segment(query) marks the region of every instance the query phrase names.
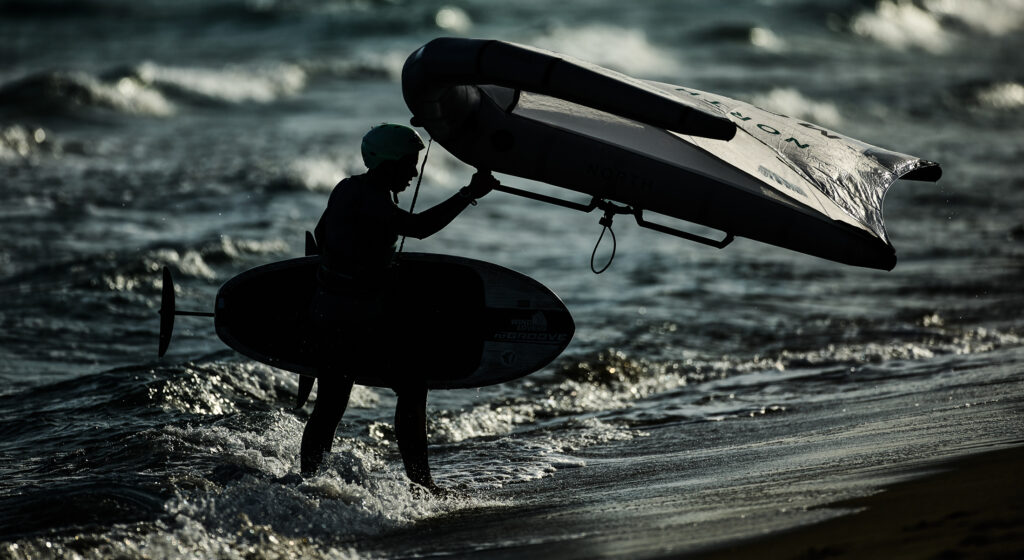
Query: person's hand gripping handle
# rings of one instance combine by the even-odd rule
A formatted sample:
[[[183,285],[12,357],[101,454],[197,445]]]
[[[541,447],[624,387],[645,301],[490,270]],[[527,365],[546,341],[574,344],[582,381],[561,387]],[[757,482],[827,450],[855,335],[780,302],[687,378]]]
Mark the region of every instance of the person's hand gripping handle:
[[[469,198],[475,200],[484,196],[500,184],[493,176],[489,170],[478,169],[476,173],[473,175],[469,185],[462,190],[463,194]]]

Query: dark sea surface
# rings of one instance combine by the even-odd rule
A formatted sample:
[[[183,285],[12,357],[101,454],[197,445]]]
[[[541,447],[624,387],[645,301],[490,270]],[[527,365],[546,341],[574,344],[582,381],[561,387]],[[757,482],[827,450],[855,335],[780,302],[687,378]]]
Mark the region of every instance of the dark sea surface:
[[[1022,443],[1024,421],[1024,121],[1024,3],[1018,1],[696,0],[519,2],[23,0],[0,2],[0,382],[0,558],[148,558],[653,557],[696,550],[839,515],[819,505],[870,492],[931,461]],[[407,241],[406,250],[481,258],[530,275],[559,293],[574,315],[578,333],[566,352],[548,368],[519,381],[481,389],[430,393],[429,426],[435,479],[460,493],[451,499],[419,498],[404,476],[393,433],[394,394],[357,386],[323,473],[306,481],[296,479],[300,433],[309,412],[293,410],[298,377],[248,360],[220,343],[209,319],[180,317],[168,356],[156,359],[161,267],[174,271],[179,308],[210,310],[219,285],[250,267],[299,255],[336,181],[361,170],[358,141],[373,123],[409,121],[398,78],[407,54],[436,36],[496,38],[549,48],[633,75],[712,91],[824,125],[870,143],[940,162],[945,176],[937,183],[898,182],[886,198],[885,219],[900,262],[892,272],[856,269],[742,239],[720,251],[643,230],[622,218],[614,264],[599,277],[589,271],[599,215],[577,213],[494,192],[429,241]],[[433,146],[417,208],[440,201],[468,182],[473,169]],[[500,176],[505,184],[541,189],[514,177]]]

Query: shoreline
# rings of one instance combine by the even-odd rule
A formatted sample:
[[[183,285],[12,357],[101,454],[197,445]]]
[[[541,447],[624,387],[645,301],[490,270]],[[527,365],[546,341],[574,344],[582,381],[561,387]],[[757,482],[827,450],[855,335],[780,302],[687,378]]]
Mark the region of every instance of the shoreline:
[[[829,504],[821,507],[854,509],[858,511],[816,524],[696,552],[688,557],[710,560],[752,557],[762,559],[872,558],[1024,558],[1024,469],[1024,445],[944,461],[924,467],[927,474],[887,486],[873,495]]]

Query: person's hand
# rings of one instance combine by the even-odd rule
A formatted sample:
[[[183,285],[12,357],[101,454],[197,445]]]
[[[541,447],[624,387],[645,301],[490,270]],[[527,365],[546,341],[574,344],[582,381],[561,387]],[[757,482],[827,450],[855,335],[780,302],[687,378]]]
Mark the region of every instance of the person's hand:
[[[499,185],[498,180],[491,175],[490,171],[478,170],[472,177],[470,184],[467,187],[468,193],[472,198],[476,199],[486,195],[494,188]]]

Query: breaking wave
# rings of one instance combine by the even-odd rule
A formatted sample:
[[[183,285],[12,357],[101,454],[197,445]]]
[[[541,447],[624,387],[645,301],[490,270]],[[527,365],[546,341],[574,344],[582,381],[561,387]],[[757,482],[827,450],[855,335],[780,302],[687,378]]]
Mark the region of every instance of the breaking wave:
[[[164,66],[147,61],[135,68],[133,77],[148,87],[153,87],[179,95],[192,96],[205,100],[234,104],[245,103],[269,103],[296,94],[306,86],[307,73],[297,65],[284,63],[255,67],[233,66],[221,68],[199,68]]]
[[[894,49],[916,48],[939,54],[950,51],[964,34],[976,34],[993,37],[1002,37],[1024,28],[1024,0],[982,0],[967,2],[952,0],[925,0],[921,2],[912,2],[904,0],[881,0],[872,10],[859,13],[850,21],[850,29],[856,34],[879,42]]]
[[[533,409],[520,409],[506,416],[529,419],[598,410],[613,410],[630,406],[631,402],[696,384],[756,372],[783,372],[804,370],[811,376],[837,368],[859,368],[865,365],[927,360],[941,356],[960,356],[984,353],[1021,344],[1023,338],[1016,332],[977,327],[966,329],[947,325],[939,314],[930,314],[919,318],[916,324],[897,336],[892,332],[885,341],[868,340],[817,345],[818,339],[804,349],[790,343],[776,350],[750,355],[724,355],[710,357],[687,351],[677,360],[654,360],[634,356],[622,349],[608,349],[563,361],[548,384],[537,385],[544,398],[538,398]]]
[[[127,292],[138,290],[158,292],[161,269],[165,266],[170,267],[176,278],[191,278],[212,281],[221,277],[213,267],[223,264],[236,263],[252,255],[283,255],[289,252],[290,246],[281,239],[257,240],[232,238],[228,236],[223,236],[216,240],[197,248],[160,248],[149,251],[139,258],[131,257],[126,262],[117,259],[105,263],[101,261],[94,264],[94,269],[88,272],[97,279],[90,281],[91,285],[105,288],[112,291]]]
[[[877,5],[874,11],[864,12],[853,18],[850,29],[856,34],[879,42],[895,49],[919,48],[936,53],[947,52],[952,46],[953,36],[943,28],[937,16],[926,9],[909,2],[884,0]]]
[[[127,114],[166,117],[175,114],[179,108],[177,103],[216,104],[270,103],[297,93],[306,86],[307,72],[297,65],[281,64],[258,67],[195,68],[166,66],[146,62],[132,68],[96,75],[80,71],[57,71],[35,74],[0,87],[0,101],[23,114],[48,115],[55,111],[74,114],[80,108],[99,108]]]
[[[346,543],[358,538],[405,527],[417,521],[467,508],[503,505],[501,501],[462,494],[448,498],[434,498],[417,491],[385,459],[386,447],[342,437],[318,476],[302,480],[294,471],[303,421],[292,413],[279,410],[239,415],[237,410],[206,410],[212,421],[175,423],[141,434],[155,446],[150,453],[154,458],[171,460],[173,493],[168,499],[148,495],[134,518],[117,509],[124,521],[101,534],[90,534],[88,548],[79,547],[77,529],[71,526],[63,533],[5,543],[3,553],[12,558],[46,557],[56,552],[78,558],[176,556],[234,558],[250,558],[269,547],[277,557],[330,558],[360,558]],[[92,490],[93,497],[111,495],[112,488]],[[262,374],[249,377],[266,384]],[[130,496],[119,498],[123,510]],[[175,385],[179,374],[165,380]],[[247,397],[259,400],[261,395],[253,394]],[[212,392],[224,392],[219,385]]]
[[[20,114],[47,115],[55,111],[68,113],[83,107],[107,109],[129,114],[157,116],[168,116],[174,113],[174,106],[163,93],[149,87],[139,79],[126,76],[110,80],[105,80],[88,73],[59,71],[36,74],[5,85],[0,90],[0,102],[12,109],[18,109]]]
[[[1004,36],[1024,28],[1024,0],[973,0],[969,2],[954,0],[926,0],[924,6],[926,10],[942,19],[944,26],[967,28],[973,32],[998,37]]]

